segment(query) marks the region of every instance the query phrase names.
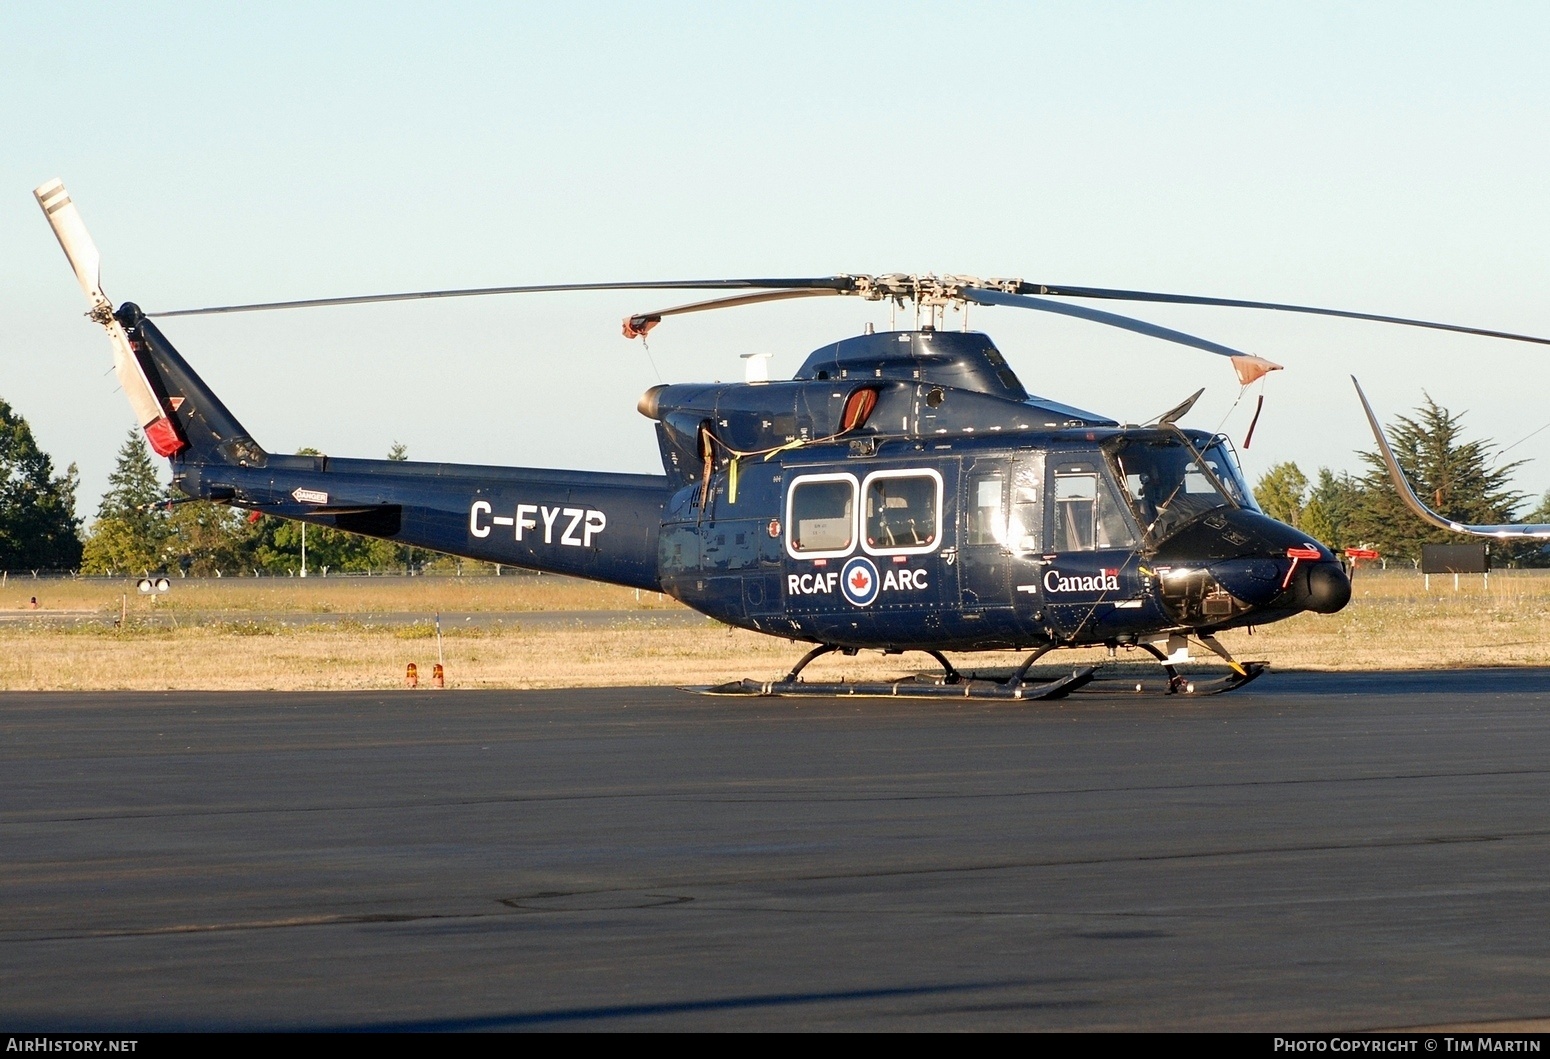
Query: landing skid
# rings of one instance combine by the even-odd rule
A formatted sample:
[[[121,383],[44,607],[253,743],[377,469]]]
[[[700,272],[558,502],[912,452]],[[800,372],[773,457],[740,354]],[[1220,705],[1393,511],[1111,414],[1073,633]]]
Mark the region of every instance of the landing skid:
[[[763,683],[747,679],[711,687],[689,689],[703,694],[766,697],[875,697],[931,699],[1022,701],[1051,700],[1061,698],[1092,682],[1098,667],[1086,666],[1077,669],[1068,675],[1047,683],[1033,684],[962,678],[956,683],[918,678],[911,678],[887,683],[813,682],[782,680]]]
[[[1099,666],[1083,666],[1062,677],[1043,683],[1029,683],[1026,678],[1034,663],[1061,645],[1053,643],[1039,647],[1011,676],[999,678],[960,673],[939,651],[927,651],[944,669],[940,677],[915,676],[887,682],[806,682],[799,677],[810,661],[837,650],[851,656],[857,651],[824,644],[809,651],[783,679],[763,682],[747,679],[711,686],[684,689],[707,695],[759,697],[868,697],[1008,701],[1044,701],[1060,699],[1092,683],[1099,673]],[[1167,676],[1166,695],[1209,696],[1235,690],[1255,680],[1269,668],[1266,662],[1237,663],[1212,637],[1202,635],[1201,640],[1231,666],[1233,671],[1221,677],[1201,678],[1182,675],[1152,643],[1137,645],[1159,661]],[[1146,691],[1144,681],[1132,684],[1134,692]]]
[[[1166,694],[1205,695],[1220,694],[1243,686],[1255,680],[1270,667],[1264,662],[1237,662],[1213,636],[1206,634],[1197,634],[1197,639],[1231,667],[1231,672],[1224,677],[1201,679],[1183,676],[1169,661],[1168,657],[1152,643],[1142,643],[1137,646],[1158,660],[1168,677]],[[1143,691],[1143,685],[1137,684],[1134,689],[1138,692]]]
[[[938,650],[925,651],[943,667],[943,675],[936,680],[914,677],[891,682],[855,683],[841,681],[811,683],[800,680],[800,672],[819,656],[837,651],[854,656],[856,649],[822,644],[810,650],[782,680],[762,683],[748,679],[696,690],[708,694],[722,695],[832,697],[854,696],[1021,701],[1058,699],[1089,683],[1096,673],[1096,666],[1080,667],[1069,675],[1047,683],[1027,684],[1024,679],[1033,662],[1059,645],[1049,644],[1037,649],[1012,677],[1001,681],[966,677]]]
[[[1269,664],[1262,662],[1240,663],[1243,673],[1232,672],[1220,677],[1193,677],[1174,673],[1170,675],[1164,693],[1169,695],[1202,696],[1221,694],[1240,688],[1256,679],[1269,669]],[[1134,683],[1133,690],[1138,693],[1146,690],[1142,683]]]

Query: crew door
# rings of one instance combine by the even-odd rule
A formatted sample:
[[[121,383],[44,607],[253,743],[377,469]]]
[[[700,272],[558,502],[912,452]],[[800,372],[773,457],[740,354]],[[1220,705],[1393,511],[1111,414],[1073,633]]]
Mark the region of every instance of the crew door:
[[[1039,585],[1050,622],[1062,638],[1101,639],[1103,631],[1139,601],[1141,594],[1136,550],[1138,534],[1098,452],[1088,451],[1049,454],[1046,492],[1048,513],[1049,543]]]
[[[1011,461],[1004,456],[966,458],[963,532],[959,552],[958,572],[961,604],[966,617],[973,614],[973,620],[981,620],[994,611],[1012,608],[1011,555],[1008,527],[1009,492],[1012,475]]]
[[[1045,460],[1043,451],[1026,451],[1009,456],[973,459],[965,469],[965,495],[959,566],[963,631],[984,638],[984,642],[1028,643],[1042,636],[1045,626],[1039,582],[1045,564]]]

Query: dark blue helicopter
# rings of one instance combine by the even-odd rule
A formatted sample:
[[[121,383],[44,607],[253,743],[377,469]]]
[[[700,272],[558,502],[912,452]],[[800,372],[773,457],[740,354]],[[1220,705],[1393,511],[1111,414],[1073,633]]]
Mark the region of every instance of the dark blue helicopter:
[[[1060,300],[1073,297],[1263,308],[1390,322],[1539,342],[1547,340],[1443,324],[1299,306],[959,277],[865,276],[505,287],[230,306],[146,315],[132,303],[114,309],[99,287],[99,256],[61,182],[53,181],[35,192],[113,346],[118,376],[155,451],[170,460],[175,485],[188,496],[492,562],[664,592],[726,624],[816,645],[781,681],[733,683],[711,691],[757,694],[868,694],[1032,699],[1060,697],[1094,679],[1093,666],[1042,684],[1027,680],[1034,661],[1058,647],[1139,648],[1165,665],[1170,693],[1228,690],[1260,675],[1263,663],[1237,663],[1214,637],[1223,630],[1342,609],[1351,584],[1330,549],[1259,511],[1225,437],[1177,426],[1198,394],[1146,426],[1131,426],[1028,393],[987,335],[932,327],[947,304],[1007,305],[1075,316],[1229,357],[1244,384],[1279,366],[1195,336]],[[642,336],[668,315],[792,298],[838,294],[916,303],[931,322],[914,330],[862,334],[814,351],[792,380],[654,386],[637,405],[656,425],[665,474],[659,476],[280,455],[262,449],[148,317],[488,294],[599,289],[704,289],[742,292],[625,319],[626,337]],[[804,683],[799,673],[817,655],[862,649],[927,652],[944,668],[942,677],[872,685]],[[1012,675],[983,680],[959,673],[944,651],[1030,651]],[[1217,682],[1187,682],[1173,666],[1192,640],[1224,659],[1232,672]]]

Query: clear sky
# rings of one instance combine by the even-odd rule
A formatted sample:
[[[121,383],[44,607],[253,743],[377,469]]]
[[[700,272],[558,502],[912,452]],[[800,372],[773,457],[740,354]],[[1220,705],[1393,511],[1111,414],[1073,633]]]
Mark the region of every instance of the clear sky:
[[[81,513],[92,514],[131,415],[109,372],[110,353],[30,192],[54,175],[65,179],[102,251],[107,293],[150,309],[425,288],[620,279],[932,271],[1314,303],[1550,335],[1550,4],[877,4],[51,4],[0,5],[0,394],[25,415],[57,462],[81,465]],[[168,321],[164,330],[263,446],[282,452],[307,444],[339,456],[381,456],[398,439],[419,459],[644,471],[661,468],[650,429],[633,403],[658,377],[639,345],[619,337],[620,317],[680,300],[672,293],[540,296]],[[1267,407],[1244,465],[1253,477],[1278,460],[1355,469],[1354,450],[1371,444],[1346,375],[1357,374],[1386,418],[1414,407],[1426,392],[1505,445],[1550,422],[1550,349],[1392,328],[1227,310],[1111,306],[1285,363],[1266,385]],[[1204,384],[1208,393],[1185,423],[1243,438],[1252,404],[1220,358],[1088,325],[1000,307],[973,311],[1032,391],[1125,420],[1149,419]],[[772,352],[775,374],[788,376],[813,347],[889,320],[886,308],[840,299],[668,320],[650,349],[664,381],[738,378],[741,352]],[[1550,429],[1515,448],[1524,492],[1550,488]]]

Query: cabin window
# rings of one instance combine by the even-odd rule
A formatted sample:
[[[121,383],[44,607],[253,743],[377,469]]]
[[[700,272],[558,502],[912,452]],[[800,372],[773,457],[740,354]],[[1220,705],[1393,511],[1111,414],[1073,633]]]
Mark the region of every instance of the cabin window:
[[[1106,483],[1101,481],[1096,473],[1056,473],[1054,484],[1055,529],[1053,547],[1056,552],[1082,551],[1133,546],[1134,537]]]
[[[869,553],[914,554],[933,551],[940,544],[942,513],[942,479],[935,470],[876,471],[866,478],[863,488],[863,547]]]
[[[820,474],[799,477],[794,480],[788,493],[786,522],[788,553],[797,558],[826,558],[848,554],[854,547],[856,535],[856,498],[859,484],[851,474]]]
[[[1012,481],[1008,544],[1017,551],[1025,553],[1038,553],[1044,550],[1044,524],[1042,498],[1045,465],[1043,452],[1027,455],[1018,465]]]
[[[1006,538],[1006,521],[1003,505],[1005,475],[999,471],[995,473],[982,473],[971,476],[969,480],[969,503],[966,545],[1002,545]]]

